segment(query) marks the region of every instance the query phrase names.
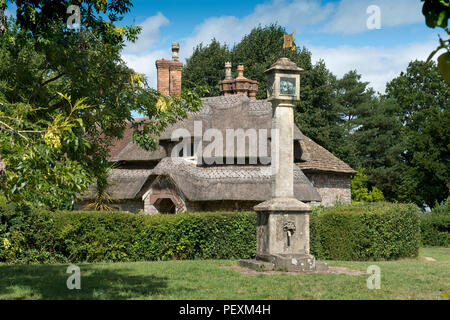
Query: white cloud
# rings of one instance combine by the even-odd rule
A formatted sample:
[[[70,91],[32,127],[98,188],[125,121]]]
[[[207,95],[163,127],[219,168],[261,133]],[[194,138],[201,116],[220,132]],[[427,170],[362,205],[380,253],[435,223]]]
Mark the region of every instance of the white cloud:
[[[160,42],[161,38],[160,33],[160,28],[170,23],[169,21],[160,11],[154,16],[149,17],[141,24],[142,30],[137,41],[134,43],[128,43],[123,52],[122,57],[129,67],[133,69],[137,72],[146,75],[150,86],[156,89],[157,85],[157,76],[155,64],[156,60],[170,57],[170,50],[158,50],[160,49],[153,50],[156,44]]]
[[[288,26],[288,32],[295,28],[299,34],[304,30],[313,28],[326,33],[355,33],[368,31],[366,21],[369,15],[365,12],[369,5],[378,5],[381,10],[381,28],[419,22],[423,23],[423,17],[421,13],[421,2],[414,0],[341,0],[340,2],[323,4],[321,0],[273,0],[264,4],[256,5],[252,13],[241,18],[233,16],[224,16],[210,17],[195,27],[191,35],[181,40],[180,61],[190,56],[194,47],[201,43],[207,44],[214,38],[221,42],[231,45],[238,42],[256,26],[265,25],[276,22],[281,25]],[[435,40],[424,43],[417,43],[389,48],[384,48],[368,46],[364,47],[339,46],[335,48],[317,47],[309,47],[312,52],[313,60],[324,59],[328,68],[339,77],[343,76],[347,71],[356,69],[361,75],[364,81],[369,81],[376,91],[384,92],[386,83],[405,69],[409,61],[416,59],[426,59],[427,55],[437,46]],[[126,48],[123,57],[130,67],[141,73],[148,75],[150,86],[156,87],[156,73],[155,60],[171,57],[170,47],[159,50],[156,44],[161,42],[160,28],[168,24],[168,20],[161,12],[156,15],[148,18],[142,23],[143,31],[137,43]]]
[[[248,33],[255,27],[259,25],[263,26],[276,22],[281,25],[290,27],[299,31],[310,25],[314,25],[325,20],[332,12],[333,6],[332,4],[321,5],[320,1],[316,0],[296,0],[292,1],[284,0],[273,0],[273,2],[257,5],[252,13],[240,19],[236,17],[232,16],[212,17],[207,19],[195,28],[193,35],[184,39],[182,43],[185,49],[180,57],[189,57],[194,47],[201,43],[207,44],[214,38],[221,42],[231,45],[240,41],[243,36]]]
[[[310,47],[314,63],[320,59],[324,60],[326,65],[336,76],[341,77],[350,70],[355,70],[362,75],[362,80],[369,82],[369,86],[371,86],[377,91],[384,92],[386,83],[399,75],[400,72],[405,70],[409,62],[413,60],[426,60],[430,52],[436,48],[436,41],[430,41],[423,43],[414,43],[388,48],[373,47],[371,46],[360,47],[340,46],[335,48],[315,47]]]
[[[147,76],[149,85],[154,88],[158,87],[157,86],[157,75],[155,63],[156,60],[169,57],[171,56],[170,50],[158,50],[147,53],[138,55],[136,54],[123,54],[122,57],[128,66],[137,72],[143,74]]]
[[[367,8],[372,5],[378,6],[380,9],[381,28],[403,25],[421,22],[425,21],[421,11],[423,3],[416,0],[398,0],[394,1],[390,0],[341,0],[337,5],[331,19],[323,29],[324,32],[339,33],[356,33],[368,31],[366,21],[371,16],[371,12],[367,14]]]
[[[137,41],[134,43],[128,43],[125,52],[129,53],[144,54],[156,44],[160,39],[160,28],[165,25],[169,24],[169,20],[159,11],[156,15],[148,18],[141,24],[142,30]]]
[[[294,29],[300,32],[305,29],[313,27],[317,30],[328,33],[355,33],[368,31],[366,22],[370,15],[366,11],[370,5],[376,5],[380,7],[381,19],[381,28],[421,22],[425,22],[421,12],[422,3],[416,0],[342,0],[337,3],[322,4],[320,0],[274,0],[264,4],[257,5],[252,13],[242,18],[231,16],[210,17],[196,27],[192,35],[184,39],[182,57],[189,57],[194,47],[201,43],[208,43],[214,38],[221,42],[231,45],[238,42],[244,35],[249,33],[251,29],[260,24],[265,25],[276,22],[281,25]]]

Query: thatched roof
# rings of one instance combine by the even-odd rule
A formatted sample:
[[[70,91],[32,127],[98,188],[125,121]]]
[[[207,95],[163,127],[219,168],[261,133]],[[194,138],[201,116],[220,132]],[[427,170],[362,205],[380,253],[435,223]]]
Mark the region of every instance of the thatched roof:
[[[111,169],[111,175],[107,178],[110,185],[107,189],[107,192],[112,200],[126,200],[139,198],[140,192],[147,184],[148,179],[151,174],[152,170],[140,169]],[[93,183],[86,192],[85,192],[77,198],[84,200],[91,199],[95,199],[97,195],[96,183]]]
[[[203,132],[207,129],[212,128],[220,130],[225,138],[225,129],[236,129],[241,128],[245,130],[250,128],[261,129],[267,129],[270,138],[270,130],[272,127],[272,107],[271,103],[265,100],[258,100],[254,101],[249,99],[248,96],[241,94],[235,94],[237,95],[209,97],[203,99],[203,107],[199,112],[190,114],[188,118],[168,127],[161,136],[159,140],[170,140],[174,129],[183,128],[188,130],[193,137],[194,135],[194,121],[202,121]],[[302,140],[303,136],[300,130],[294,125],[294,140]]]
[[[150,187],[152,181],[158,176],[166,176],[172,179],[188,201],[243,200],[263,201],[271,198],[272,185],[273,177],[270,166],[257,166],[243,165],[202,167],[182,158],[163,158],[153,170],[117,169],[113,169],[111,175],[108,180],[111,184],[107,191],[114,201],[133,199],[139,199]],[[303,201],[322,201],[317,191],[299,168],[294,166],[294,194],[297,199]],[[96,188],[94,183],[88,191],[78,198],[84,200],[96,198]]]
[[[195,201],[228,200],[246,200],[263,201],[271,198],[273,175],[272,176],[270,166],[231,165],[221,166],[201,167],[182,158],[165,158],[152,170],[152,175],[162,175],[170,177],[188,200]],[[317,191],[299,168],[294,166],[294,194],[296,198],[302,201],[321,201],[321,197]]]
[[[194,121],[201,121],[203,133],[210,128],[219,129],[225,138],[225,129],[266,129],[269,137],[272,125],[272,107],[270,103],[264,100],[253,101],[244,95],[226,96],[204,98],[204,105],[201,111],[190,114],[188,118],[168,127],[159,139],[159,148],[155,151],[150,152],[142,149],[131,141],[133,130],[130,125],[125,130],[123,138],[115,142],[110,150],[110,160],[131,162],[138,161],[160,161],[153,170],[139,170],[123,168],[113,170],[109,180],[111,184],[108,190],[113,200],[139,199],[149,188],[153,180],[158,176],[166,176],[173,180],[186,199],[193,201],[232,200],[246,200],[263,201],[271,198],[272,183],[273,179],[270,166],[254,165],[244,165],[200,166],[181,158],[170,158],[171,149],[169,141],[174,130],[180,128],[186,129],[194,137]],[[356,172],[342,161],[307,137],[295,126],[294,131],[294,143],[299,145],[296,152],[296,159],[302,160],[294,165],[294,193],[296,198],[301,201],[321,201],[321,197],[302,171],[314,171],[335,172],[347,174],[352,174]],[[83,199],[90,199],[95,198],[96,192],[94,185],[87,193],[83,194]],[[270,155],[270,140],[267,147]]]
[[[160,145],[171,140],[173,131],[181,128],[187,130],[191,137],[195,137],[194,126],[195,121],[201,121],[202,125],[202,134],[208,129],[213,128],[219,130],[225,138],[226,136],[226,129],[241,129],[245,130],[250,129],[266,129],[268,139],[271,135],[272,121],[272,108],[271,103],[265,100],[252,101],[245,95],[233,95],[203,98],[203,107],[199,112],[189,114],[188,118],[177,122],[171,125],[163,132],[159,138]],[[110,161],[137,161],[158,160],[170,155],[165,148],[161,146],[158,150],[152,152],[143,150],[137,145],[132,142],[132,136],[133,130],[130,124],[125,129],[122,139],[115,141],[113,145],[110,149]],[[294,125],[294,140],[301,141],[304,136],[298,128]],[[140,119],[140,121],[145,121],[145,119]]]
[[[297,163],[297,165],[301,170],[305,171],[317,171],[334,172],[352,174],[357,173],[351,167],[324,148],[319,145],[309,138],[305,136],[305,138],[300,141],[301,148],[303,152],[302,157],[306,161]]]
[[[194,120],[202,121],[203,132],[209,128],[216,128],[221,131],[224,137],[226,128],[236,129],[241,128],[245,130],[251,128],[259,129],[266,128],[269,137],[272,124],[272,108],[270,103],[265,100],[252,101],[245,95],[226,96],[212,97],[203,99],[204,105],[201,111],[190,114],[188,118],[168,127],[159,139],[159,148],[155,151],[146,151],[132,142],[132,136],[133,130],[130,125],[125,129],[123,138],[115,142],[110,149],[110,161],[157,161],[171,155],[166,145],[174,130],[178,128],[185,128],[194,137]],[[304,136],[298,128],[294,125],[294,142],[300,144],[302,153],[301,157],[303,161],[298,163],[298,167],[306,171],[321,171],[354,174],[354,170],[344,162],[306,136]],[[270,156],[270,140],[267,147]],[[248,155],[248,147],[246,147],[246,155]],[[223,154],[226,155],[225,145]],[[204,142],[203,146],[209,143]],[[145,118],[140,120],[145,122]]]

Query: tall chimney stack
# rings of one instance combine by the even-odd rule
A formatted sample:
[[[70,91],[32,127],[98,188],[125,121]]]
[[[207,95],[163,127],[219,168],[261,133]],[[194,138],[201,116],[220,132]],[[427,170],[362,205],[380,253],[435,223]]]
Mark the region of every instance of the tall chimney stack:
[[[240,63],[237,67],[238,75],[236,79],[232,79],[231,68],[231,62],[225,62],[225,79],[219,82],[219,89],[221,93],[225,96],[237,94],[243,94],[248,96],[252,100],[256,100],[256,96],[258,89],[258,82],[250,79],[245,78],[244,73],[244,65]]]
[[[180,95],[181,93],[182,71],[183,67],[183,63],[179,61],[179,51],[180,47],[179,43],[174,42],[172,45],[172,60],[166,60],[162,59],[156,61],[157,75],[157,89],[164,95],[169,96]]]

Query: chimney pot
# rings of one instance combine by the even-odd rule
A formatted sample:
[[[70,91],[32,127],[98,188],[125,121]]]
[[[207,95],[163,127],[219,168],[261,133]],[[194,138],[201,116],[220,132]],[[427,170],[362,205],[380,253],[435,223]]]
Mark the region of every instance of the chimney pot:
[[[244,66],[243,64],[239,64],[237,67],[238,74],[237,79],[244,78]]]
[[[232,80],[232,71],[231,73],[232,63],[230,62],[225,62],[225,80]]]
[[[244,77],[244,66],[241,62],[237,67],[238,75],[236,79],[233,79],[231,75],[231,62],[225,62],[225,69],[226,73],[225,75],[225,79],[219,82],[219,89],[222,95],[226,96],[236,94],[243,94],[248,96],[252,100],[256,100],[256,96],[258,89],[258,82],[253,80],[248,79]]]
[[[172,45],[172,60],[175,61],[179,61],[179,54],[180,44],[177,42],[173,42]]]

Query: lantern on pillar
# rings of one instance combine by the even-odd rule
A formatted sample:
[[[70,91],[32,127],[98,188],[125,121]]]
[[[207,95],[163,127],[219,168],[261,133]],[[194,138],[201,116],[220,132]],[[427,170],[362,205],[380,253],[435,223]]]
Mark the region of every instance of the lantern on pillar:
[[[269,69],[265,71],[268,80],[267,89],[267,96],[269,100],[277,100],[285,102],[291,102],[300,100],[300,73],[304,70],[298,67],[294,62],[285,57],[283,57],[274,62]]]

